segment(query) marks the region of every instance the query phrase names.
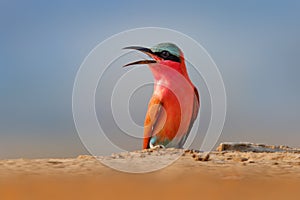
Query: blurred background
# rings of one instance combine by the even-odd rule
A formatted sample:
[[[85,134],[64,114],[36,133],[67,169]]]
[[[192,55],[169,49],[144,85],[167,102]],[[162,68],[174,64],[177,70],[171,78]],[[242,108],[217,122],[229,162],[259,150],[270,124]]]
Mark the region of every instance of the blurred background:
[[[83,60],[96,45],[112,35],[125,30],[139,27],[152,26],[169,28],[185,33],[199,42],[210,54],[218,66],[224,81],[228,99],[227,117],[223,132],[218,142],[227,141],[246,141],[259,143],[278,144],[300,147],[300,80],[298,76],[300,72],[300,1],[294,1],[192,1],[170,2],[154,1],[145,2],[137,1],[111,1],[107,2],[81,1],[25,1],[1,0],[0,6],[0,158],[39,157],[68,157],[88,153],[81,142],[75,128],[72,116],[72,90],[76,73]]]

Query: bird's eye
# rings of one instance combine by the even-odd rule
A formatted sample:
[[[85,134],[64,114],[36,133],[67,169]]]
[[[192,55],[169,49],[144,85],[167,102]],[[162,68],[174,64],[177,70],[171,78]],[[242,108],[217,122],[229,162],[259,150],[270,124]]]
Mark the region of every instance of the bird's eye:
[[[164,50],[164,52],[163,50],[160,54],[161,57],[165,59],[165,58],[169,57],[170,53],[169,52]]]

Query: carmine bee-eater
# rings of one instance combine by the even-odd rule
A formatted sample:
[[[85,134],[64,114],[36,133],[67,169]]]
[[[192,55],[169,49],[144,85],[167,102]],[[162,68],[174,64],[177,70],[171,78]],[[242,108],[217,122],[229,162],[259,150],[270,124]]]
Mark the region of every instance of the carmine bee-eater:
[[[186,140],[196,118],[200,107],[199,96],[197,89],[193,84],[188,76],[183,53],[177,46],[171,43],[161,43],[151,48],[148,48],[136,46],[125,47],[124,49],[132,49],[140,51],[146,54],[152,58],[152,60],[143,60],[130,63],[123,67],[139,64],[148,64],[154,78],[154,89],[153,94],[148,105],[148,109],[145,117],[144,126],[144,135],[143,148],[170,147],[182,148]]]

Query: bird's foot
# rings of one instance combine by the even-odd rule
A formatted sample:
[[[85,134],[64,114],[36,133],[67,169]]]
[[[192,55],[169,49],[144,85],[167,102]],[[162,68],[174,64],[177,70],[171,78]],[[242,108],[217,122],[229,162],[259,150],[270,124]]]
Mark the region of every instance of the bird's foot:
[[[152,150],[163,149],[167,148],[163,145],[156,145],[154,146],[150,144],[150,149]]]

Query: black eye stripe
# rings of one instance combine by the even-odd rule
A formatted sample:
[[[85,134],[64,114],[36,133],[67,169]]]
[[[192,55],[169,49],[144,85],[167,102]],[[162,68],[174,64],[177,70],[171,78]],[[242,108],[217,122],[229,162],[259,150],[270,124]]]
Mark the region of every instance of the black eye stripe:
[[[177,62],[181,63],[180,62],[180,58],[172,54],[168,51],[164,50],[165,51],[158,52],[154,52],[154,54],[161,58],[165,60],[171,60]]]
[[[171,54],[167,51],[162,51],[161,53],[160,51],[160,56],[163,58],[168,58],[170,55]]]

